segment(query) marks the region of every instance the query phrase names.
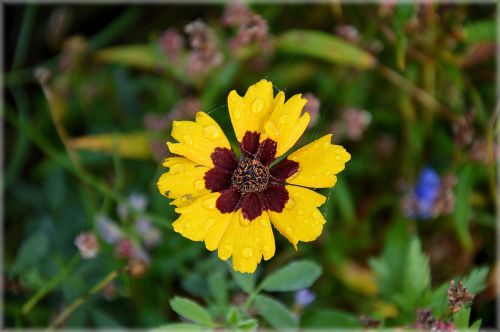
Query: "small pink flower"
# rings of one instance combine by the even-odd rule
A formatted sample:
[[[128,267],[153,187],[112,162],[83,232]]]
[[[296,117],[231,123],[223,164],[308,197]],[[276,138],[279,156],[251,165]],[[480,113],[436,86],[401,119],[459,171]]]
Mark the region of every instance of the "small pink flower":
[[[321,102],[320,101],[315,95],[309,92],[304,94],[303,99],[304,97],[307,101],[306,105],[304,107],[303,112],[305,112],[309,113],[310,117],[310,121],[307,128],[311,128],[316,124],[319,117],[320,111]]]
[[[82,258],[87,259],[91,259],[96,257],[99,251],[99,244],[94,234],[89,232],[79,233],[74,242],[80,252]]]
[[[162,49],[172,62],[177,62],[178,59],[184,47],[185,41],[183,36],[179,33],[177,29],[173,28],[168,28],[170,29],[165,30],[163,34],[160,36],[159,43]]]

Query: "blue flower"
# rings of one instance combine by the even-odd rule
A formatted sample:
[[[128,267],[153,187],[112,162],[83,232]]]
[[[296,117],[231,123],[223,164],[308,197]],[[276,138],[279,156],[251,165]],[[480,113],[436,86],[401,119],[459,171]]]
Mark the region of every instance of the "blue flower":
[[[409,196],[404,199],[404,207],[406,216],[411,218],[422,219],[428,219],[432,217],[434,213],[434,204],[439,194],[441,187],[441,179],[435,170],[429,166],[422,169],[415,185]]]
[[[308,289],[301,289],[295,293],[295,301],[298,306],[303,308],[307,306],[315,300],[316,296],[313,292]]]

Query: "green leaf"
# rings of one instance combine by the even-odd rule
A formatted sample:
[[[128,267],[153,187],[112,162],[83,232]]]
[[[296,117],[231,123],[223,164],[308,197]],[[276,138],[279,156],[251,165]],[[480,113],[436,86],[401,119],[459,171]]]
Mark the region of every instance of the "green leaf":
[[[170,324],[158,327],[150,331],[152,332],[173,331],[175,332],[180,331],[201,331],[206,329],[204,327],[195,324],[185,323],[172,323],[174,324]]]
[[[466,277],[462,279],[463,286],[467,288],[469,292],[475,295],[479,294],[482,291],[486,288],[486,281],[489,271],[489,267],[482,267],[478,268],[474,268]]]
[[[151,158],[151,144],[153,139],[149,133],[140,131],[142,132],[120,133],[121,134],[112,133],[91,135],[73,138],[69,142],[69,147],[77,149],[111,154],[115,153],[124,158],[141,159],[146,159]]]
[[[457,329],[468,329],[469,327],[470,312],[470,308],[463,308],[453,316],[453,321]]]
[[[476,321],[470,326],[469,331],[470,332],[475,332],[479,331],[479,330],[481,326],[482,320],[480,319]]]
[[[430,278],[431,280],[430,268],[427,256],[423,252],[419,238],[415,237],[410,242],[406,263],[406,266],[403,284],[403,288],[413,295],[418,299],[422,294],[422,293],[430,287]]]
[[[328,309],[320,309],[318,310],[312,310],[305,313],[302,319],[301,327],[309,329],[319,329],[342,328],[360,328],[362,327],[357,316],[350,313],[345,312],[336,310]]]
[[[430,298],[430,306],[433,313],[436,317],[443,316],[447,312],[449,304],[448,305],[447,291],[450,284],[446,282],[433,291]]]
[[[175,297],[170,300],[170,305],[175,312],[187,319],[206,327],[213,327],[214,324],[207,310],[198,304],[191,300],[184,298],[179,297]]]
[[[237,326],[240,320],[241,316],[240,312],[239,311],[236,307],[232,306],[228,309],[228,311],[226,315],[226,322],[229,326],[233,327]]]
[[[252,293],[254,289],[255,281],[255,274],[242,273],[234,271],[231,267],[230,269],[231,273],[233,277],[233,278],[239,287],[248,294]]]
[[[209,288],[213,298],[214,298],[216,303],[221,306],[225,306],[227,304],[228,296],[227,284],[224,270],[220,270],[210,275],[208,279]]]
[[[468,24],[464,26],[463,31],[463,37],[465,41],[473,43],[474,42],[496,42],[496,20],[491,19],[489,20],[485,20],[473,22]]]
[[[239,330],[250,331],[254,331],[257,329],[258,325],[258,321],[254,319],[248,319],[239,323],[237,326]]]
[[[340,214],[347,223],[351,225],[355,223],[356,219],[355,211],[352,196],[349,189],[345,184],[345,177],[341,178],[343,179],[339,178],[335,186],[330,190],[334,191],[333,195],[336,197],[336,201],[338,205]]]
[[[16,256],[14,263],[11,269],[12,274],[16,275],[28,268],[33,266],[37,262],[47,254],[49,247],[49,241],[46,235],[40,232],[33,235],[24,241]]]
[[[101,50],[96,52],[95,56],[97,60],[108,63],[114,63],[136,68],[150,70],[157,68],[162,60],[157,55],[149,45],[144,45],[141,44],[137,45],[130,45],[113,47]]]
[[[255,305],[260,315],[273,327],[277,329],[284,329],[296,331],[298,324],[291,312],[281,303],[267,296],[260,295],[255,298]]]
[[[285,267],[280,269],[264,279],[259,288],[269,291],[293,291],[310,287],[321,274],[323,269],[317,264],[313,262],[304,260],[291,263]]]
[[[453,222],[454,229],[462,245],[467,249],[471,249],[472,243],[469,227],[472,212],[470,200],[472,190],[474,173],[472,165],[466,165],[460,169],[458,176],[458,183],[456,187],[456,203],[453,218]]]
[[[278,50],[297,55],[301,55],[308,56],[342,65],[348,65],[356,67],[360,69],[367,69],[373,67],[376,62],[375,58],[369,53],[345,41],[330,34],[323,32],[308,30],[291,30],[278,37],[276,45]]]

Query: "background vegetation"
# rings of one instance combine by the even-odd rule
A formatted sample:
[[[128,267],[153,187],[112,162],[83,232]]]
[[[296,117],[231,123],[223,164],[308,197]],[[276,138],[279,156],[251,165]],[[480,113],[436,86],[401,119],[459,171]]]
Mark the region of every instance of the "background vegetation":
[[[4,135],[5,157],[4,181],[5,209],[4,250],[4,324],[12,326],[215,328],[220,327],[251,330],[260,327],[286,328],[377,327],[414,327],[443,329],[495,326],[496,269],[495,244],[495,163],[498,158],[494,75],[495,29],[495,5],[396,4],[393,0],[375,4],[291,4],[242,6],[200,5],[93,6],[85,5],[4,5],[5,53]],[[299,245],[298,251],[278,235],[276,256],[252,275],[239,275],[202,245],[175,234],[170,225],[176,214],[156,188],[172,119],[191,119],[197,110],[207,111],[230,133],[225,97],[232,88],[240,92],[263,77],[288,94],[307,93],[309,111],[317,115],[299,146],[328,132],[353,155],[332,191],[321,191],[329,198],[322,210],[328,220],[322,236],[316,242]],[[474,297],[473,304],[456,304],[447,289],[451,280],[460,281]]]

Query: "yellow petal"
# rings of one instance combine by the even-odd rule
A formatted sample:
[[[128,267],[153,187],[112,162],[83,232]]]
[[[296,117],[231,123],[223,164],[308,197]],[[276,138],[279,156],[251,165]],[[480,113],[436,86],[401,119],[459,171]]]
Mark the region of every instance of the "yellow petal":
[[[289,199],[282,212],[278,212],[268,211],[271,221],[275,228],[293,244],[296,250],[298,241],[306,242],[313,241],[321,234],[325,220],[323,216],[317,208],[325,202],[326,198],[310,189],[288,185],[286,188],[289,194]]]
[[[170,169],[161,175],[157,183],[158,188],[161,194],[175,200],[171,204],[178,206],[182,206],[188,204],[198,197],[210,193],[205,187],[204,175],[209,169],[209,168],[199,165],[183,157],[170,157],[164,161],[163,166],[167,167]]]
[[[231,91],[228,97],[228,108],[232,124],[238,141],[241,142],[244,135],[247,131],[262,132],[264,123],[270,115],[272,105],[274,100],[273,87],[272,83],[266,80],[262,80],[257,83],[249,87],[244,97],[239,96],[235,90]]]
[[[200,197],[194,200],[191,204],[181,207],[176,208],[176,212],[181,215],[173,224],[174,231],[193,241],[204,241],[208,250],[215,250],[219,245],[220,240],[229,224],[229,222],[234,213],[228,213],[224,214],[219,211],[215,205],[220,193],[211,193]]]
[[[244,273],[251,273],[255,272],[257,265],[261,261],[262,257],[267,260],[274,256],[275,250],[275,243],[269,218],[266,212],[252,221],[244,220],[240,209],[233,216],[227,229],[220,243],[218,251],[219,258],[226,260],[232,256],[233,270]]]
[[[229,142],[218,124],[207,114],[199,111],[196,115],[195,122],[191,121],[173,121],[172,137],[176,139],[179,143],[167,143],[168,147],[171,152],[185,157],[197,163],[210,168],[214,166],[210,156],[217,147],[231,148]]]
[[[305,113],[301,116],[302,110],[307,101],[306,99],[301,98],[300,94],[294,96],[285,103],[284,104],[285,96],[283,92],[279,92],[276,97],[274,107],[271,115],[264,125],[264,134],[260,139],[270,138],[277,142],[277,148],[276,157],[281,156],[293,146],[304,132],[310,120],[309,114]]]
[[[298,162],[299,166],[298,172],[288,179],[287,182],[293,184],[315,188],[326,188],[334,186],[337,180],[336,175],[345,168],[345,163],[350,160],[351,156],[342,146],[331,144],[331,133],[305,146],[289,155],[288,159]]]

